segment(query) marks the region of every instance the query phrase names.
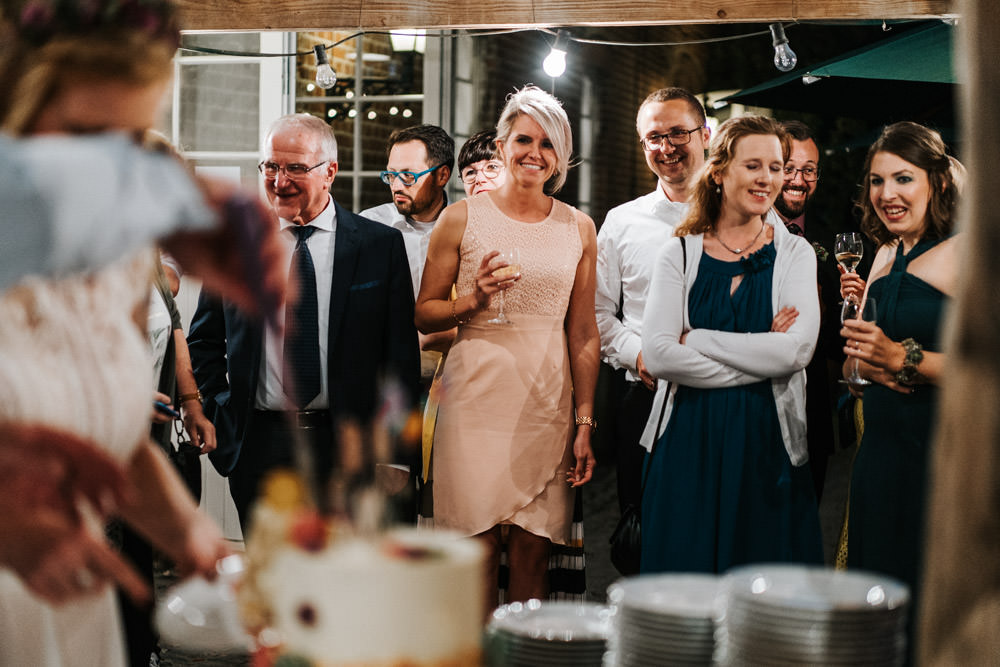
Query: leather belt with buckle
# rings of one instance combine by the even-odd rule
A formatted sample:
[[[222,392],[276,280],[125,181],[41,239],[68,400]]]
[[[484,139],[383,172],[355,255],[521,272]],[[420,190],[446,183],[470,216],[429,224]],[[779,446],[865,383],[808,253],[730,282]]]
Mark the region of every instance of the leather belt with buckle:
[[[330,415],[329,410],[309,410],[287,411],[264,411],[258,410],[257,413],[273,419],[280,419],[289,426],[301,430],[306,430],[319,428],[330,425]]]

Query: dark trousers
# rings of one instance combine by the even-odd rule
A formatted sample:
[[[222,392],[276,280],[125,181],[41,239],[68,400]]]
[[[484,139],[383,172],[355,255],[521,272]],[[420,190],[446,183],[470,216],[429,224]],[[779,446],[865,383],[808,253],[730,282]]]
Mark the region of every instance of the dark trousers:
[[[620,511],[630,504],[639,507],[641,502],[642,469],[646,451],[639,442],[651,410],[655,394],[649,390],[640,382],[627,382],[618,405],[614,434],[617,469],[617,488]]]
[[[128,664],[132,667],[149,667],[151,654],[157,650],[158,637],[153,628],[153,612],[151,604],[137,605],[120,589],[115,589],[122,621],[128,658]],[[153,559],[153,549],[147,540],[119,521],[117,525],[120,530],[120,549],[122,554],[136,569],[152,590],[154,586]]]
[[[309,420],[308,424],[296,425],[295,413],[290,413],[254,410],[253,423],[248,426],[244,442],[237,462],[229,477],[230,491],[237,509],[242,530],[247,536],[253,504],[261,490],[260,486],[270,471],[279,468],[296,468],[294,444],[298,438],[307,447],[315,475],[312,484],[323,493],[334,461],[335,445],[331,422],[328,417]]]

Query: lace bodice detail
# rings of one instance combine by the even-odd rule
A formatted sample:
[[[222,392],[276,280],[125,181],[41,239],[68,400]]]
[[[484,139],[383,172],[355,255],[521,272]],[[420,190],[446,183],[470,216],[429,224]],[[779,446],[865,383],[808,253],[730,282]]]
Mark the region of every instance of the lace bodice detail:
[[[85,436],[123,461],[148,434],[152,397],[152,361],[147,337],[132,317],[138,313],[145,323],[144,311],[149,299],[153,254],[147,251],[97,272],[73,276],[56,281],[28,279],[0,295],[0,417],[41,423]]]
[[[461,263],[457,283],[458,296],[473,293],[475,277],[483,257],[491,251],[517,248],[520,254],[521,278],[516,284],[505,292],[505,312],[564,317],[567,310],[577,267],[582,254],[582,245],[574,208],[555,199],[551,211],[546,220],[536,223],[525,223],[509,217],[498,208],[486,192],[466,200],[468,209],[468,220],[460,248]],[[496,298],[489,309],[496,311]]]

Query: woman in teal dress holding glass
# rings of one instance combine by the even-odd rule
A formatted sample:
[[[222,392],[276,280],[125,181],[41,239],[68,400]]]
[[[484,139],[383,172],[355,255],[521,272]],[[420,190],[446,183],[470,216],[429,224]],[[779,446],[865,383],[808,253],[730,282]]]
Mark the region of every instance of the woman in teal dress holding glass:
[[[774,119],[748,115],[724,122],[713,139],[704,171],[696,185],[689,213],[665,246],[655,265],[643,323],[642,356],[649,371],[661,380],[643,442],[658,438],[646,463],[648,474],[643,492],[641,572],[722,572],[736,565],[766,561],[822,563],[822,549],[816,503],[807,462],[805,423],[805,369],[815,348],[820,318],[815,282],[816,253],[803,238],[791,235],[769,211],[783,184],[783,168],[790,149],[790,138]]]
[[[857,358],[860,375],[871,383],[851,390],[863,397],[865,431],[852,470],[848,527],[848,566],[889,574],[907,583],[915,595],[920,580],[930,449],[938,397],[937,384],[945,367],[941,346],[943,313],[954,290],[958,265],[957,243],[952,231],[963,167],[948,155],[939,133],[912,122],[890,124],[869,150],[864,169],[864,192],[859,201],[863,231],[880,246],[866,285],[856,274],[844,274],[840,282],[844,298],[874,298],[877,304],[876,323],[848,319],[841,333],[845,338],[845,376]]]

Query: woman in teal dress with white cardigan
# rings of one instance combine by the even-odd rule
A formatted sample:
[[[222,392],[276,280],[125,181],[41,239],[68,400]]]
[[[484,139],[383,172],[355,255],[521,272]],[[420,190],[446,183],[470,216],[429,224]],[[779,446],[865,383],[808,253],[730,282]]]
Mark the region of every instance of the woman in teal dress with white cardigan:
[[[642,572],[685,571],[722,572],[736,565],[760,561],[823,562],[817,509],[808,469],[805,433],[805,369],[815,347],[819,324],[819,303],[815,285],[815,252],[805,240],[790,234],[767,215],[781,188],[790,139],[773,119],[750,116],[728,120],[715,135],[686,220],[679,225],[655,266],[643,327],[643,358],[651,373],[660,378],[658,396],[643,440],[656,443],[646,463],[649,470],[642,501]]]

